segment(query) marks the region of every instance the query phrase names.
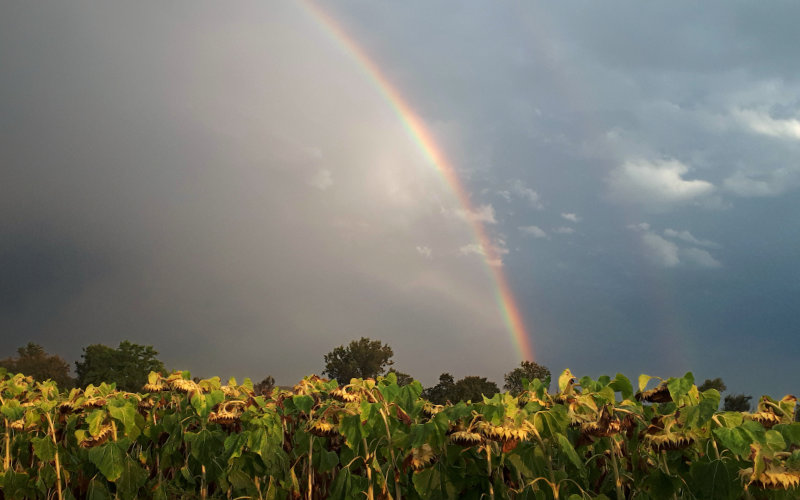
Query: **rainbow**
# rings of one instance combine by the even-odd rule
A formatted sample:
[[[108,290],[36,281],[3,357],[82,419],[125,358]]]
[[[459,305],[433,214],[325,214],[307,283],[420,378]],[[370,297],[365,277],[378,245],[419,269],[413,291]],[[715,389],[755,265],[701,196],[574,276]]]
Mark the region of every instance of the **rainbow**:
[[[455,170],[436,143],[433,136],[403,97],[381,72],[379,68],[333,18],[309,0],[302,3],[314,20],[331,39],[353,58],[365,76],[374,86],[398,116],[410,137],[430,163],[436,168],[468,214],[474,212],[469,195],[459,179]],[[500,256],[491,241],[483,224],[473,216],[469,220],[487,266],[496,286],[495,295],[506,327],[513,339],[515,346],[524,360],[534,361],[534,352],[520,310],[500,264]]]

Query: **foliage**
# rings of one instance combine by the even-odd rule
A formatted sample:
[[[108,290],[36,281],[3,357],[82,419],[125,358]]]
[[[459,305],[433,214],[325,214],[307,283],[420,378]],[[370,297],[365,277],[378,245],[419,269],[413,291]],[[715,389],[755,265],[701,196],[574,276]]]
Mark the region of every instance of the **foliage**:
[[[410,384],[414,382],[414,378],[410,375],[406,373],[399,371],[392,367],[388,370],[387,374],[390,373],[394,373],[397,379],[397,384],[402,387]]]
[[[395,499],[502,498],[549,500],[698,498],[709,499],[794,499],[800,492],[800,423],[793,422],[796,397],[761,398],[754,412],[718,412],[719,391],[698,391],[692,375],[664,380],[648,391],[649,376],[639,377],[638,392],[625,376],[576,379],[568,370],[560,375],[556,393],[534,379],[518,397],[507,393],[467,403],[439,406],[420,398],[420,383],[398,386],[395,373],[376,379],[356,379],[344,386],[312,375],[290,390],[275,390],[270,397],[256,395],[249,379],[240,385],[233,379],[223,386],[218,377],[193,382],[188,371],[164,377],[152,372],[142,393],[124,392],[107,383],[61,393],[53,382],[39,383],[23,375],[6,375],[0,369],[0,458],[0,498],[49,499],[95,498],[142,499],[190,498]]]
[[[456,401],[455,394],[455,379],[450,373],[444,373],[440,375],[438,384],[432,387],[427,388],[423,390],[422,395],[425,398],[436,404],[441,405],[451,400]]]
[[[718,377],[714,379],[706,379],[698,388],[699,392],[703,392],[710,389],[714,389],[721,393],[725,391],[727,388],[725,384],[721,378]]]
[[[324,356],[325,365],[324,374],[343,383],[347,383],[351,378],[375,378],[386,373],[386,368],[392,365],[393,350],[386,344],[382,344],[381,341],[362,337],[361,339],[351,341],[347,347],[339,346]]]
[[[453,401],[480,401],[484,397],[491,397],[500,391],[496,383],[489,381],[485,377],[473,376],[466,376],[455,383],[454,390]]]
[[[42,346],[30,341],[27,345],[17,349],[17,358],[10,357],[0,361],[0,366],[12,373],[23,373],[30,376],[35,380],[43,382],[49,379],[55,381],[60,387],[72,387],[75,381],[69,374],[69,364],[60,356],[47,354]]]
[[[745,412],[750,410],[751,406],[750,402],[753,396],[749,396],[742,394],[736,394],[734,395],[727,395],[724,399],[724,403],[723,410],[728,411]]]
[[[101,344],[90,345],[84,348],[81,361],[76,362],[77,382],[79,386],[86,386],[90,384],[99,385],[103,383],[115,383],[120,390],[129,391],[139,390],[147,381],[148,373],[152,371],[157,372],[166,372],[165,368],[162,362],[156,358],[158,352],[151,346],[144,346],[132,343],[126,340],[121,342],[117,349]]]
[[[423,391],[423,396],[436,404],[445,404],[446,402],[469,401],[467,400],[478,401],[484,396],[490,397],[499,392],[499,388],[494,382],[488,381],[485,377],[471,376],[467,376],[462,379],[455,381],[452,375],[448,373],[445,373],[440,376],[439,383],[435,386],[427,389]]]
[[[275,385],[275,379],[271,376],[267,376],[260,382],[254,385],[254,391],[257,395],[261,395],[266,396],[270,395],[273,390]]]
[[[504,389],[513,394],[520,394],[524,389],[524,380],[531,381],[535,379],[539,379],[549,387],[551,377],[551,373],[549,369],[542,365],[527,360],[521,362],[519,367],[504,375],[505,382]]]

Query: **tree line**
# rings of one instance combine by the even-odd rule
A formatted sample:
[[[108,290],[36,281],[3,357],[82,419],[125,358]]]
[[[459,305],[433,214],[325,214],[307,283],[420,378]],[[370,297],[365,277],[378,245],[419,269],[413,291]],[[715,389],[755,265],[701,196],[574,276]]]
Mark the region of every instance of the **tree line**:
[[[115,348],[101,344],[95,344],[84,347],[81,359],[75,362],[75,377],[71,376],[69,364],[60,356],[47,353],[41,345],[31,342],[17,349],[17,356],[0,359],[0,367],[14,373],[23,373],[39,381],[50,379],[63,388],[85,387],[90,384],[115,383],[118,389],[131,392],[139,392],[146,383],[149,371],[167,373],[164,363],[157,357],[159,353],[151,346],[140,345],[124,340]],[[367,379],[394,373],[400,385],[406,385],[414,381],[413,376],[395,369],[392,348],[379,340],[362,337],[345,345],[340,345],[324,356],[323,374],[344,385],[354,378]],[[470,375],[457,380],[449,373],[442,373],[437,384],[424,389],[422,396],[436,404],[471,400],[480,401],[483,396],[490,397],[500,392],[498,385],[485,377]],[[519,366],[504,375],[504,390],[512,394],[520,394],[527,381],[538,379],[549,387],[552,372],[546,367],[531,361],[522,361]],[[749,411],[752,397],[744,394],[725,395],[723,411]],[[276,384],[273,376],[267,376],[254,386],[257,393],[269,394]],[[707,379],[698,389],[702,391],[713,388],[723,393],[727,388],[721,378]]]

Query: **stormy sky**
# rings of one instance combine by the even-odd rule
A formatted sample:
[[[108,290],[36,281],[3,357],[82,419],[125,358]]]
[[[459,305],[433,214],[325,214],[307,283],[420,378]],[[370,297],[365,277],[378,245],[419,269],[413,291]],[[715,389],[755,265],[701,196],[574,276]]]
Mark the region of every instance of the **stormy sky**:
[[[691,369],[698,380],[722,376],[732,393],[781,395],[797,391],[800,342],[800,110],[799,5],[789,1],[762,5],[733,1],[648,3],[326,2],[315,7],[299,2],[74,2],[5,2],[0,32],[0,358],[31,340],[73,362],[87,344],[125,341],[154,345],[165,364],[204,376],[273,377],[287,385],[323,368],[323,354],[362,335],[390,343],[397,368],[432,386],[441,373],[485,376],[497,382],[521,360],[496,301],[496,287],[469,223],[477,219],[486,226],[523,314],[537,360],[557,373],[679,376]],[[313,9],[320,8],[358,45],[424,123],[468,190],[472,211],[462,205],[353,54],[334,37]]]

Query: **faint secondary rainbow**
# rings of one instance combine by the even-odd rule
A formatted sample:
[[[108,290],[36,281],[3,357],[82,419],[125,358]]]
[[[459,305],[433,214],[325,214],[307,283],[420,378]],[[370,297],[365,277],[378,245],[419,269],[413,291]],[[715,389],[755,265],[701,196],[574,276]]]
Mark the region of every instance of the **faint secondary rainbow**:
[[[379,92],[399,116],[406,130],[423,154],[436,168],[453,191],[462,207],[470,213],[474,213],[469,197],[454,169],[434,140],[433,136],[396,89],[384,76],[378,67],[332,17],[310,1],[304,1],[305,8],[333,41],[352,57],[369,81],[373,83]],[[510,286],[501,266],[492,263],[500,262],[500,256],[491,241],[483,224],[475,218],[468,217],[478,243],[482,249],[486,264],[496,285],[496,298],[506,326],[522,358],[526,360],[534,360],[534,353],[524,321]]]

